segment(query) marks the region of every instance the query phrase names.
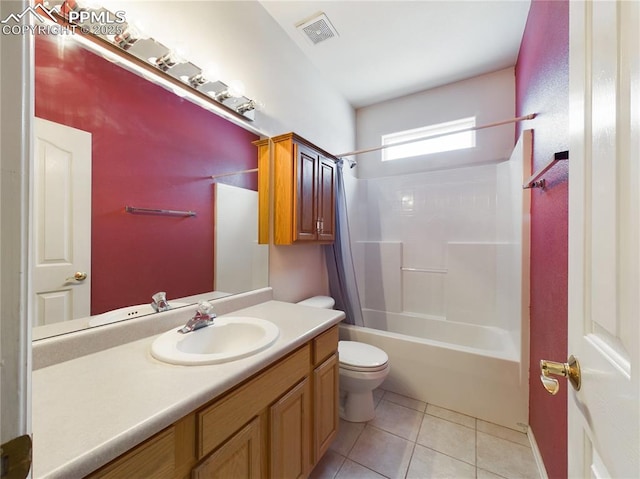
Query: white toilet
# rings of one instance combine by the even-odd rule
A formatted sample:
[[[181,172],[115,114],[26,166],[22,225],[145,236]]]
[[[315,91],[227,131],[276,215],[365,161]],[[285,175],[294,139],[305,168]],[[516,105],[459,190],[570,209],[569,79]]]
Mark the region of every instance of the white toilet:
[[[368,344],[352,341],[339,341],[338,349],[339,353],[340,410],[340,417],[350,422],[365,422],[373,419],[375,415],[372,391],[383,383],[389,372],[388,356],[383,350]],[[333,298],[326,296],[316,296],[300,302],[296,304],[320,308],[332,309],[335,303]]]

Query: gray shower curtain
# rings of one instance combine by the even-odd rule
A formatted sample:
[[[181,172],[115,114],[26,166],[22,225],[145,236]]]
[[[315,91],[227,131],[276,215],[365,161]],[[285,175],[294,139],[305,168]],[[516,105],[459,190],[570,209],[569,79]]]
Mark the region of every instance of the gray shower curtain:
[[[325,246],[325,255],[328,272],[330,292],[336,303],[336,309],[344,311],[346,316],[345,322],[359,326],[364,326],[351,247],[343,171],[344,159],[337,162],[335,214],[335,240],[333,244]]]

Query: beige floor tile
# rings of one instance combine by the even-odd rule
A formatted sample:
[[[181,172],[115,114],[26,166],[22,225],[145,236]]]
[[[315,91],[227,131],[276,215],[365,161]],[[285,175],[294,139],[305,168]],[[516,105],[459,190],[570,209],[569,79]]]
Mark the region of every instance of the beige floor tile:
[[[388,391],[386,391],[383,398],[385,401],[389,401],[421,412],[425,412],[426,406],[426,402],[420,401],[416,399],[411,398]]]
[[[378,388],[374,390],[373,391],[373,397],[374,407],[376,407],[379,402],[383,397],[386,393],[386,391],[382,389]]]
[[[364,429],[366,424],[364,423],[353,423],[340,419],[338,435],[329,448],[337,453],[346,457],[348,455],[356,441]]]
[[[418,411],[390,402],[383,398],[375,409],[376,417],[368,423],[373,426],[412,441],[415,441],[424,415]]]
[[[476,467],[422,446],[418,444],[415,448],[407,474],[407,479],[476,479]]]
[[[520,444],[527,447],[530,447],[530,443],[528,437],[525,433],[477,419],[477,430],[504,439]]]
[[[331,450],[328,450],[310,474],[309,479],[333,479],[336,475],[345,461],[345,457]]]
[[[367,468],[348,459],[347,458],[335,479],[385,479],[385,477]]]
[[[417,439],[417,443],[470,464],[475,465],[476,453],[476,430],[431,415],[425,414],[422,423]]]
[[[477,432],[477,439],[478,444],[477,451],[477,466],[483,469],[505,477],[522,479],[529,478],[538,478],[539,475],[533,454],[530,448],[510,441],[487,434],[483,432]]]
[[[450,410],[443,408],[431,404],[427,404],[426,413],[430,415],[438,417],[471,428],[476,428],[476,418],[469,416]]]
[[[404,478],[409,464],[414,445],[414,443],[387,432],[368,425],[362,433],[348,456],[348,458],[391,479],[400,478]]]
[[[476,474],[477,479],[505,479],[503,477],[488,471],[478,468],[477,471],[477,476]]]

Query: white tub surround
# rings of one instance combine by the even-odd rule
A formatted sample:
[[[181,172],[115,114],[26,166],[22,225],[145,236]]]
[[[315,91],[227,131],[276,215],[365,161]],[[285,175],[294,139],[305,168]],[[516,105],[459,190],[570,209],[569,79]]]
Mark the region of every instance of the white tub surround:
[[[479,149],[469,149],[463,154],[472,156],[473,161],[463,168],[450,168],[455,164],[446,162],[447,169],[437,170],[437,161],[444,161],[445,155],[435,154],[421,160],[426,169],[398,176],[373,175],[359,182],[356,210],[362,220],[357,222],[354,246],[359,289],[367,328],[341,327],[341,338],[369,343],[382,348],[389,356],[391,372],[383,387],[402,394],[511,428],[518,428],[528,420],[529,320],[529,214],[530,192],[522,190],[522,179],[529,177],[532,151],[532,130],[525,130],[521,136],[508,161],[502,161],[507,153],[491,148],[496,155],[487,155]],[[498,76],[511,85],[511,80],[502,72]],[[393,120],[391,114],[377,118]],[[500,96],[508,90],[494,92]]]
[[[275,301],[268,301],[244,309],[233,311],[233,315],[255,317],[271,321],[280,328],[280,336],[272,347],[253,356],[224,364],[204,366],[173,366],[153,359],[150,353],[150,345],[156,336],[147,337],[38,369],[33,372],[33,478],[58,478],[81,477],[93,471],[266,367],[340,321],[345,315],[340,311],[312,308]],[[183,325],[189,318],[190,313],[186,309],[173,312]]]

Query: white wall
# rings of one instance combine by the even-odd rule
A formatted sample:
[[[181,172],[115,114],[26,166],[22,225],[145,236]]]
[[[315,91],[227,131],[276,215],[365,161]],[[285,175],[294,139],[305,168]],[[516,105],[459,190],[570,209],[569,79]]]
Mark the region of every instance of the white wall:
[[[246,96],[264,103],[264,111],[258,111],[253,125],[271,136],[294,131],[327,151],[336,153],[352,149],[355,139],[355,112],[343,96],[330,86],[287,35],[257,1],[196,1],[102,0],[106,8],[125,11],[127,20],[139,20],[145,32],[168,46],[176,45],[187,49],[189,60],[202,67],[213,61],[219,66],[222,81],[240,80],[246,85]]]
[[[355,112],[346,100],[323,79],[323,75],[306,58],[260,4],[254,1],[140,1],[104,0],[105,8],[125,11],[128,19],[140,19],[144,24],[144,30],[153,37],[169,46],[180,43],[189,48],[189,59],[201,67],[214,60],[221,67],[221,81],[240,79],[245,83],[247,96],[264,103],[264,109],[257,112],[253,125],[269,136],[294,131],[326,151],[336,153],[353,150],[355,143]],[[309,295],[329,293],[322,249],[315,245],[270,247],[270,284],[274,289],[274,298],[294,302]]]
[[[240,293],[268,286],[269,245],[258,244],[258,192],[243,188],[219,183],[215,183],[215,232],[214,251],[215,269],[213,290],[226,293]]]
[[[370,106],[357,110],[357,149],[379,146],[381,142],[381,135],[469,117],[476,116],[476,126],[512,118],[515,114],[515,79],[513,67],[496,72]],[[476,148],[382,163],[380,151],[358,155],[357,176],[362,179],[432,170],[501,161],[508,158],[514,143],[514,125],[508,125],[476,132]]]

